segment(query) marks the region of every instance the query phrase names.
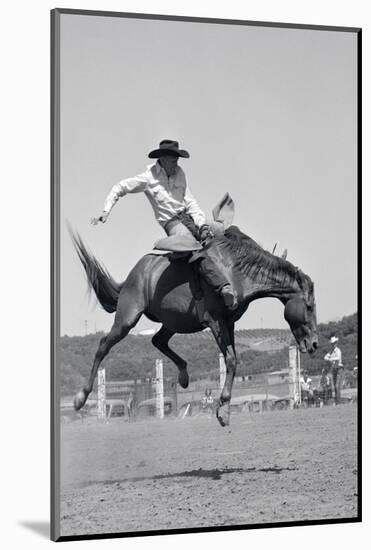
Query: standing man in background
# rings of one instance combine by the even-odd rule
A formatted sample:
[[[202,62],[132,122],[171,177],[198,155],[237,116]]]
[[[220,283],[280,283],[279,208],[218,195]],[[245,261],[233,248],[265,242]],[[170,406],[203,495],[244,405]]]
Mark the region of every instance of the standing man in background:
[[[343,379],[344,369],[342,361],[342,354],[340,349],[337,344],[339,340],[336,336],[332,336],[330,339],[331,350],[324,357],[325,361],[330,362],[334,389],[335,395],[335,403],[336,405],[340,403],[341,393],[341,387]]]

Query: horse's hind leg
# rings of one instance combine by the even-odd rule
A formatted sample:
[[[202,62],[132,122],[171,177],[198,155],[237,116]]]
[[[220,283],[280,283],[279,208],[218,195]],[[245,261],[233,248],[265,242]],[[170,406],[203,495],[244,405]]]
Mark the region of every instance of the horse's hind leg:
[[[82,408],[92,390],[99,366],[112,347],[125,337],[136,324],[143,313],[144,307],[140,300],[136,300],[135,292],[128,289],[121,292],[118,303],[114,323],[109,333],[100,340],[99,346],[95,356],[93,365],[88,382],[76,395],[73,402],[76,411]]]
[[[122,327],[118,327],[115,323],[109,333],[100,340],[98,349],[95,355],[93,366],[87,384],[75,395],[73,402],[75,410],[81,409],[84,405],[93,388],[94,381],[100,364],[113,346],[126,336],[130,329],[122,330]]]
[[[189,383],[189,378],[187,370],[187,362],[184,360],[171,349],[169,348],[168,343],[170,339],[175,333],[164,326],[162,326],[160,330],[156,333],[152,339],[153,345],[158,349],[166,356],[170,358],[177,366],[179,370],[178,380],[180,385],[184,388],[187,388]]]

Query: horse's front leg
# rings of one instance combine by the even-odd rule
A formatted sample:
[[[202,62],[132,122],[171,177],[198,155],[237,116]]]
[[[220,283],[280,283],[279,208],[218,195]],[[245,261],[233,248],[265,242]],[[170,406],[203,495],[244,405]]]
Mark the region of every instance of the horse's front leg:
[[[205,319],[212,332],[215,339],[224,357],[226,365],[226,378],[219,401],[217,406],[216,415],[219,422],[223,427],[229,425],[230,419],[230,404],[232,392],[232,388],[237,366],[237,358],[235,349],[234,334],[234,324],[226,322],[224,319],[214,319],[206,310],[205,315]]]
[[[226,350],[223,354],[226,365],[226,376],[225,381],[219,401],[216,412],[217,418],[222,427],[229,425],[230,419],[230,405],[232,394],[232,389],[234,378],[236,373],[237,361],[236,355],[232,346],[228,346]]]

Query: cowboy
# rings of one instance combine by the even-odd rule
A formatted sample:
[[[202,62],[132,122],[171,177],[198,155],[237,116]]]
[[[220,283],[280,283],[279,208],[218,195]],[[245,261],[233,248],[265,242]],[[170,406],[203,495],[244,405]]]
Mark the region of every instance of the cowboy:
[[[332,336],[329,341],[331,346],[331,350],[325,355],[324,360],[330,362],[334,388],[335,394],[335,404],[339,404],[340,400],[340,393],[344,370],[342,359],[342,354],[340,349],[337,344],[339,340],[336,336]]]
[[[148,165],[146,171],[136,176],[121,181],[114,185],[111,191],[106,198],[102,214],[97,218],[92,218],[91,222],[94,226],[99,222],[105,223],[113,207],[119,198],[131,193],[143,192],[147,197],[153,209],[155,218],[168,235],[191,236],[202,242],[212,236],[210,225],[206,222],[206,218],[189,189],[185,172],[178,164],[178,159],[191,157],[187,151],[179,148],[179,142],[167,139],[160,141],[159,148],[150,152],[148,158],[157,159],[155,163]],[[206,255],[202,262],[201,271],[207,281],[214,290],[222,296],[225,305],[232,310],[238,306],[235,294],[226,276],[212,259]]]

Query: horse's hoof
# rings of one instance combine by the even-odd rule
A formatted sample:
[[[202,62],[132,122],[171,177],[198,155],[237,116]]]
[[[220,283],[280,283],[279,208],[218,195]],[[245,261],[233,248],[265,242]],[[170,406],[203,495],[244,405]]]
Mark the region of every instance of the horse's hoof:
[[[188,369],[181,369],[179,372],[178,379],[180,386],[185,389],[186,388],[188,387],[189,383],[189,376],[187,370]]]
[[[228,426],[230,422],[230,404],[231,403],[228,402],[221,404],[217,407],[216,415],[219,422],[222,427]]]
[[[73,403],[75,410],[77,411],[81,409],[85,403],[87,399],[87,396],[82,390],[78,392],[74,398]]]

